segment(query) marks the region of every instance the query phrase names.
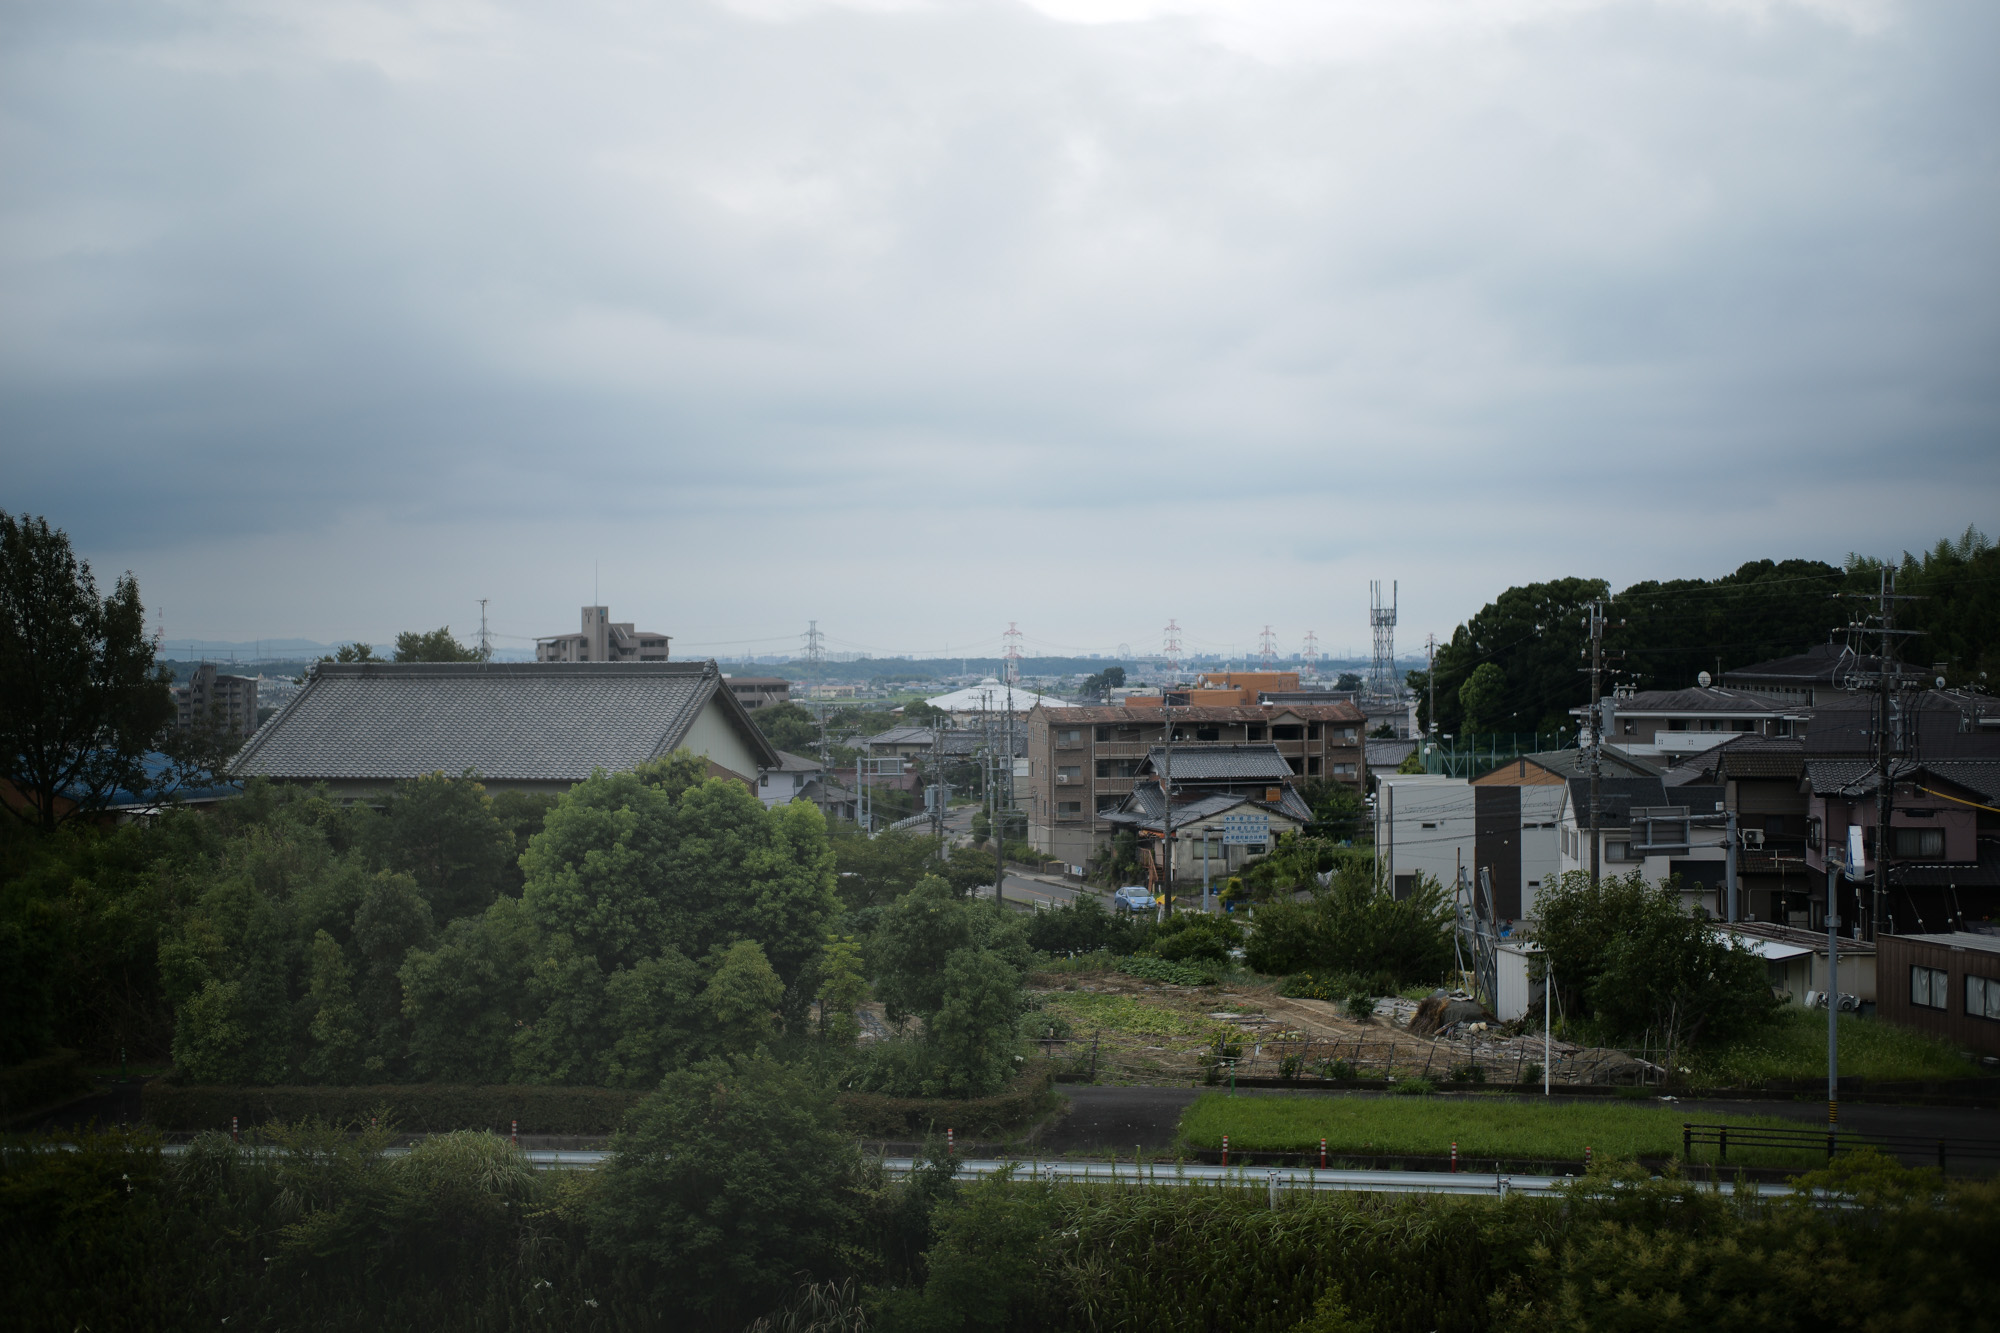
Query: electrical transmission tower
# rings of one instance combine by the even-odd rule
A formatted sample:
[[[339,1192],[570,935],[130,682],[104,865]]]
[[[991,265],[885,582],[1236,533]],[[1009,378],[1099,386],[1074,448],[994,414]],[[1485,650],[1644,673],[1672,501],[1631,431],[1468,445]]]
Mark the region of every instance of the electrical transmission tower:
[[[1320,659],[1315,632],[1309,630],[1305,635],[1302,656],[1311,674],[1317,676]]]
[[[1182,648],[1180,638],[1181,631],[1175,619],[1170,618],[1169,624],[1164,631],[1163,655],[1170,678],[1178,678]]]
[[[1022,657],[1021,646],[1023,635],[1018,629],[1015,622],[1009,622],[1009,629],[1003,634],[1004,652],[1004,683],[1011,685],[1018,682],[1020,677],[1019,664]]]
[[[1368,685],[1370,694],[1378,696],[1392,696],[1397,694],[1394,665],[1394,632],[1397,620],[1397,584],[1392,582],[1391,601],[1385,606],[1380,595],[1380,582],[1371,580],[1371,625],[1373,636],[1373,654]]]
[[[817,628],[817,620],[809,620],[809,630],[803,635],[805,642],[805,660],[816,676],[824,660],[824,636]]]
[[[1261,631],[1259,649],[1260,669],[1266,672],[1274,671],[1276,664],[1276,651],[1272,627],[1267,624]]]

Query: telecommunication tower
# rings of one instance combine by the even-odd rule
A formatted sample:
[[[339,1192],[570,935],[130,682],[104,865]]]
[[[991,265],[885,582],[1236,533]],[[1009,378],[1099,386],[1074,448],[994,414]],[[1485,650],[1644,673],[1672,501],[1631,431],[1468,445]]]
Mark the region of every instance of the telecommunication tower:
[[[1009,622],[1009,629],[1003,634],[1005,671],[1004,678],[1005,682],[1010,685],[1018,682],[1020,678],[1019,664],[1022,657],[1021,646],[1022,634],[1018,629],[1015,622]]]
[[[1392,582],[1391,599],[1385,607],[1380,594],[1380,583],[1371,580],[1371,625],[1373,637],[1373,653],[1368,684],[1370,694],[1385,696],[1397,694],[1394,665],[1394,632],[1397,620],[1397,584]]]
[[[1170,677],[1177,677],[1179,673],[1182,648],[1180,637],[1181,631],[1176,619],[1171,618],[1164,632],[1163,657]]]
[[[492,653],[487,615],[488,599],[482,598],[478,600],[481,607],[481,617],[478,642],[478,653],[481,661],[490,661]]]
[[[1267,624],[1261,631],[1259,649],[1260,669],[1266,672],[1274,670],[1276,663],[1276,651],[1272,627]]]

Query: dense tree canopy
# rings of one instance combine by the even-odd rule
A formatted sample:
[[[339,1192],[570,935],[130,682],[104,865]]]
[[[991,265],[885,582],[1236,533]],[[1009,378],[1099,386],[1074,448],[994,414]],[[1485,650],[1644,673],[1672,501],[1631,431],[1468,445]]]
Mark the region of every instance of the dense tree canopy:
[[[143,760],[159,743],[175,716],[170,674],[156,663],[136,582],[129,573],[119,578],[109,596],[100,598],[90,565],[76,557],[67,535],[43,519],[0,512],[0,779],[11,786],[0,803],[9,813],[48,831],[71,819],[98,813],[118,789],[142,793],[152,780]]]
[[[431,662],[472,662],[486,660],[490,653],[478,647],[464,644],[457,640],[447,625],[430,631],[402,631],[397,636],[394,651],[394,661],[404,663]]]

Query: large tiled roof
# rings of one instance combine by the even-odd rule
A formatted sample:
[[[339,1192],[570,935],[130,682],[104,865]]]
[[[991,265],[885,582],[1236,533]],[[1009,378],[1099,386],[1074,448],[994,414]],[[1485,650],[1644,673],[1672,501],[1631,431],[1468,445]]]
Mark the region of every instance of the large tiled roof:
[[[1273,743],[1204,743],[1173,746],[1171,754],[1171,775],[1175,783],[1211,781],[1246,782],[1264,781],[1285,782],[1293,777],[1293,769]],[[1152,746],[1142,771],[1157,775],[1168,763],[1166,746]]]
[[[320,664],[297,697],[257,733],[231,765],[232,776],[317,780],[389,780],[473,770],[485,778],[504,781],[581,782],[595,769],[624,771],[676,749],[712,697],[731,713],[748,744],[771,766],[779,762],[729,691],[718,691],[719,673],[710,662],[634,663]]]
[[[1746,692],[1712,686],[1691,688],[1642,691],[1613,697],[1610,702],[1617,715],[1636,715],[1694,713],[1746,714],[1751,715],[1786,714],[1798,711],[1796,705]],[[1586,708],[1578,707],[1573,713],[1588,712]]]
[[[1983,796],[1988,802],[2000,803],[2000,760],[1943,759],[1924,762],[1897,760],[1891,765],[1892,781],[1898,783],[1914,781],[1920,786],[1926,778],[1942,780]],[[1874,762],[1857,759],[1839,760],[1811,760],[1804,764],[1804,783],[1818,794],[1872,795],[1878,789]]]

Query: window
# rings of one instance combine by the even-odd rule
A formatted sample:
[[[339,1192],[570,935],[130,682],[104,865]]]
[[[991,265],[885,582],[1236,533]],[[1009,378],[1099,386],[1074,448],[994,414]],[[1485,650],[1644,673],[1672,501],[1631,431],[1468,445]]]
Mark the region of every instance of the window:
[[[1335,776],[1350,777],[1355,776],[1356,766],[1351,763],[1337,763],[1332,766],[1332,772]]]
[[[1115,811],[1122,802],[1124,798],[1118,795],[1100,795],[1095,798],[1095,810],[1100,814]]]
[[[1261,724],[1251,724],[1246,727],[1246,739],[1250,741],[1261,741],[1265,739],[1265,727]]]
[[[1211,742],[1219,740],[1219,727],[1208,726],[1210,727],[1196,727],[1195,738],[1198,741],[1206,741]]]
[[[1135,776],[1140,761],[1133,759],[1123,760],[1098,760],[1095,765],[1095,775],[1099,778],[1127,778]]]
[[[1608,861],[1626,861],[1634,859],[1631,855],[1631,844],[1627,841],[1613,841],[1606,844],[1604,859]]]
[[[1966,976],[1965,981],[1965,1013],[1971,1016],[2000,1021],[2000,979]]]
[[[1732,724],[1732,730],[1739,732],[1749,732],[1753,730],[1753,722],[1748,719],[1735,720]]]
[[[1434,829],[1438,826],[1436,822],[1422,822],[1420,826],[1423,829]]]
[[[1099,726],[1095,728],[1095,740],[1099,742],[1106,742],[1110,740],[1111,730],[1109,726]]]
[[[1270,730],[1271,740],[1302,740],[1304,736],[1304,729],[1302,725],[1296,724],[1278,724],[1272,726]]]
[[[1940,828],[1894,828],[1895,856],[1908,858],[1941,859],[1944,854],[1944,830]]]
[[[1063,801],[1057,803],[1057,812],[1059,816],[1080,816],[1082,812],[1082,801]]]
[[[1308,775],[1319,775],[1321,771],[1321,758],[1317,756],[1308,757],[1307,766],[1307,771]]]
[[[1316,740],[1321,738],[1321,724],[1317,722],[1308,723],[1307,730],[1307,739]]]
[[[1948,1002],[1948,974],[1943,970],[1913,965],[1910,969],[1910,1000],[1913,1006],[1944,1009]]]
[[[1069,728],[1058,731],[1058,744],[1069,745],[1081,744],[1082,740],[1082,728]]]
[[[760,775],[759,785],[768,789],[769,783],[769,774]]]
[[[1057,767],[1057,781],[1063,783],[1079,781],[1081,777],[1081,765],[1062,765]]]
[[[1356,740],[1357,733],[1355,728],[1349,727],[1344,729],[1342,734],[1345,741],[1352,742]]]

